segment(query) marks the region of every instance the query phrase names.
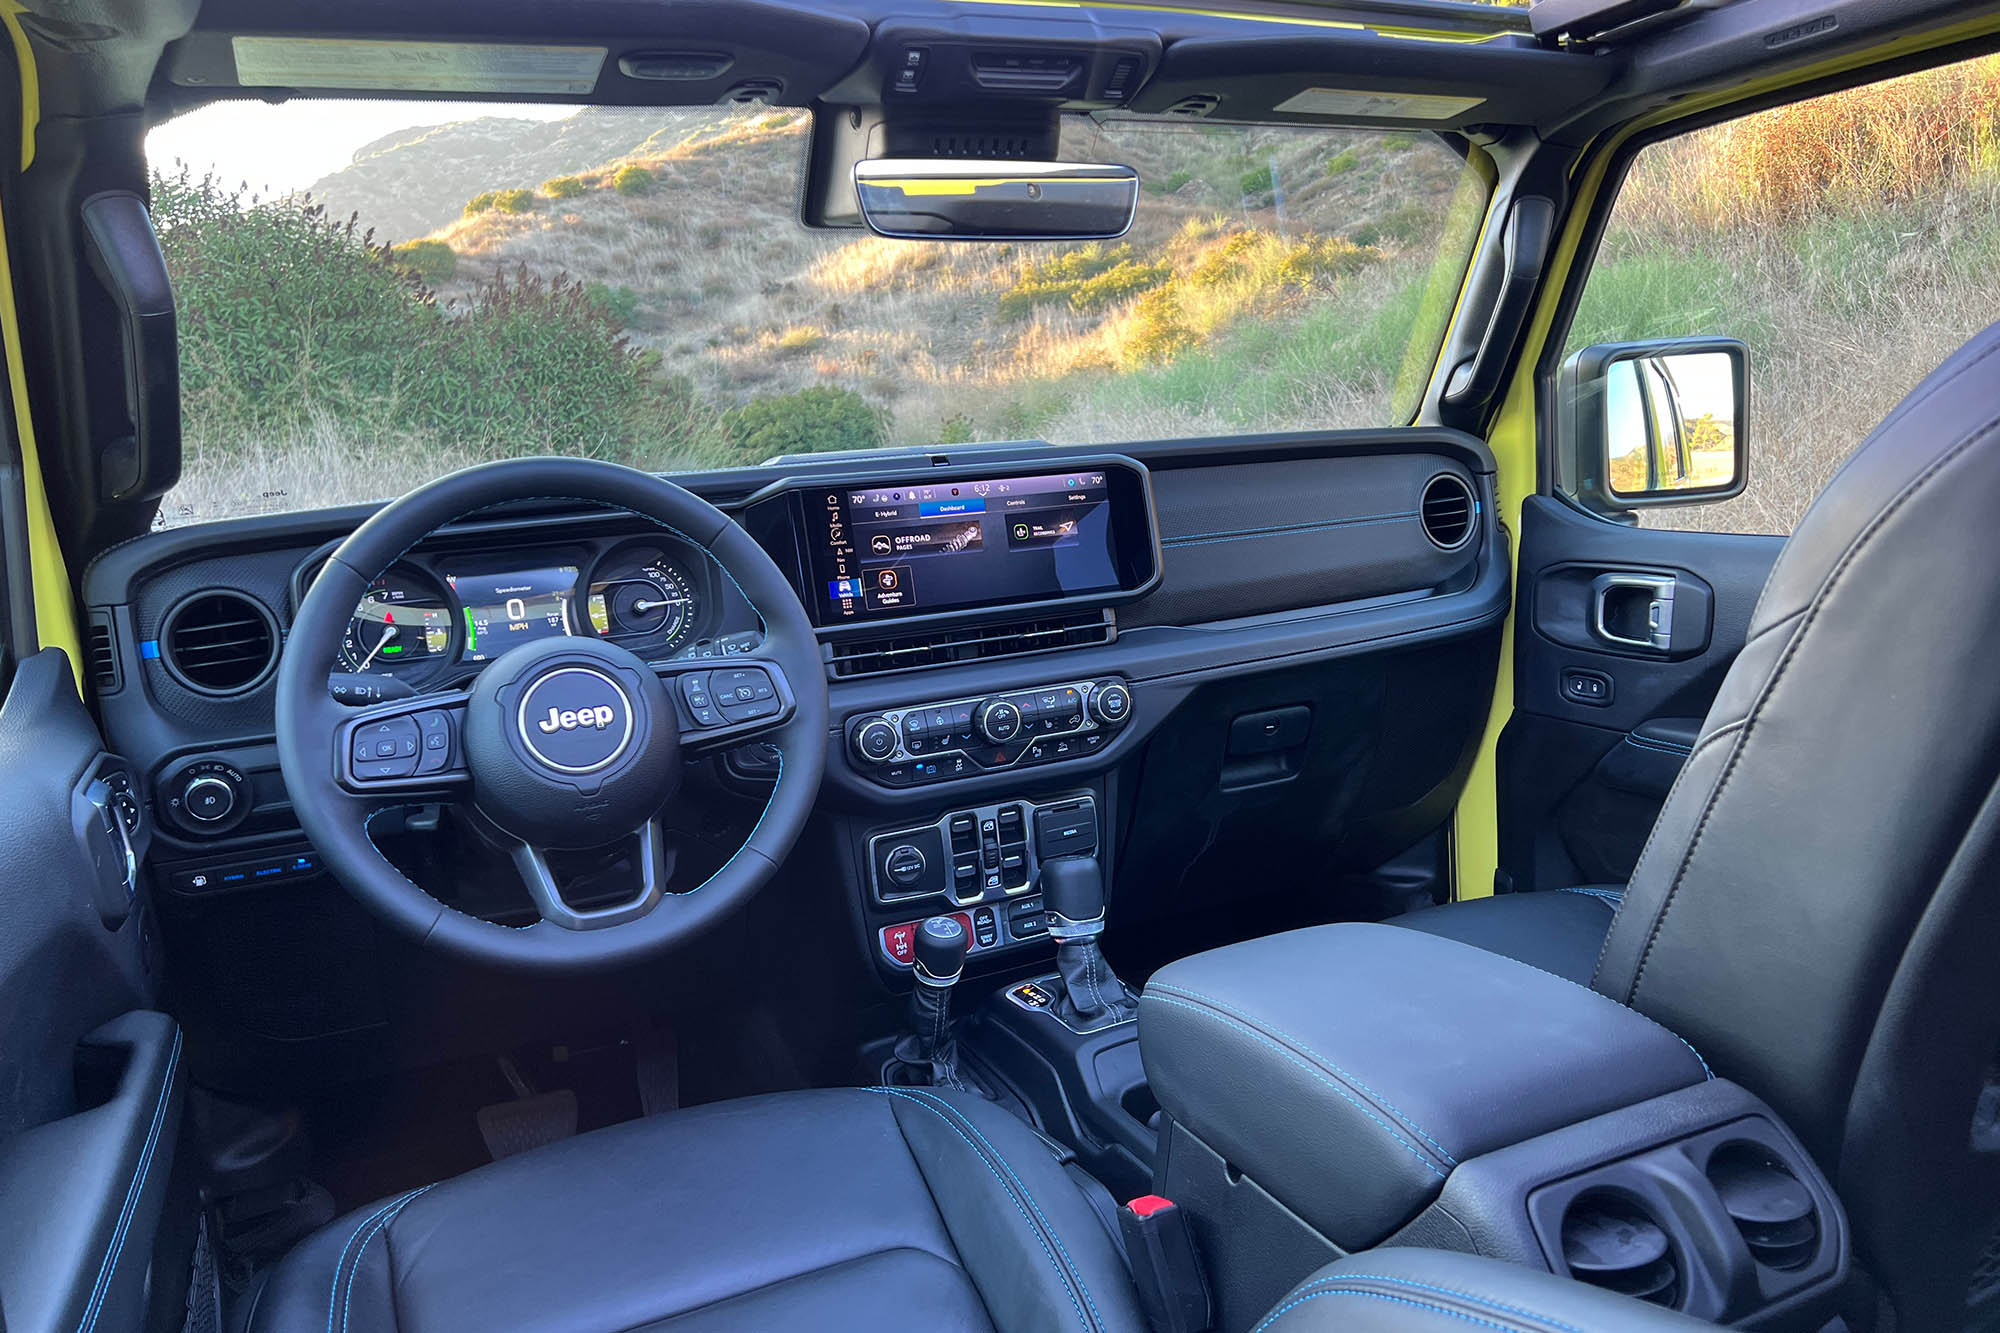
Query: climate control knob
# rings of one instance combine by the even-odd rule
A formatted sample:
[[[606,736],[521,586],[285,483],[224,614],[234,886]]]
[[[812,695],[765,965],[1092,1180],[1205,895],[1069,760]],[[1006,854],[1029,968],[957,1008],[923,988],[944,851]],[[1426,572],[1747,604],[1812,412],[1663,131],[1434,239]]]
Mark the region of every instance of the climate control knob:
[[[979,705],[975,719],[981,735],[991,743],[1002,744],[1014,738],[1021,731],[1022,717],[1019,707],[1006,699],[988,699]]]
[[[884,717],[872,717],[861,722],[852,733],[852,744],[858,756],[866,762],[879,763],[888,760],[896,751],[898,740],[896,729]]]
[[[1091,713],[1099,722],[1113,726],[1121,725],[1129,719],[1132,708],[1132,698],[1126,686],[1116,681],[1099,682],[1091,697],[1090,704]]]

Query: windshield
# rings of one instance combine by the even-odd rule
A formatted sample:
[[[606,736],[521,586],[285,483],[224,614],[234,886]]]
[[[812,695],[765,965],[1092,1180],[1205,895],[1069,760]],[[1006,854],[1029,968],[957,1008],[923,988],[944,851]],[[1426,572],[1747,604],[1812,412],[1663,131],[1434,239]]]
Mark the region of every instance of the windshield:
[[[162,505],[163,525],[391,497],[455,468],[498,457],[556,453],[608,458],[659,471],[744,466],[799,452],[1031,439],[1070,445],[1407,423],[1429,376],[1487,199],[1485,179],[1433,136],[1345,129],[1236,127],[1186,121],[1066,121],[1061,156],[1134,165],[1144,180],[1135,226],[1120,242],[1093,244],[920,242],[803,228],[796,216],[809,113],[767,108],[586,109],[317,101],[279,106],[230,102],[187,114],[150,135],[155,217],[180,311],[184,478]]]

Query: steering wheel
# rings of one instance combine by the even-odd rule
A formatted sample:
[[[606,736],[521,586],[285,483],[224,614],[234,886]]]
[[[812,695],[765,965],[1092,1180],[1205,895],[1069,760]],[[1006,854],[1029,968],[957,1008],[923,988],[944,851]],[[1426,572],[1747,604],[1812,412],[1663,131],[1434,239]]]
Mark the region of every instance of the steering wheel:
[[[772,876],[806,826],[823,775],[829,707],[819,648],[794,587],[760,546],[722,512],[678,485],[628,467],[597,461],[537,457],[479,465],[427,484],[383,508],[337,547],[301,601],[278,671],[276,732],[281,770],[299,823],[333,875],[364,904],[411,937],[471,960],[512,968],[573,971],[625,965],[690,940],[749,899]],[[499,504],[530,499],[579,501],[628,511],[704,549],[736,585],[764,623],[762,647],[740,656],[649,664],[621,646],[592,637],[551,637],[516,646],[486,666],[469,689],[435,692],[358,709],[338,703],[327,686],[349,621],[370,585],[410,548],[448,522]],[[445,906],[399,872],[371,841],[370,822],[387,809],[432,802],[465,805],[510,855],[541,918],[523,928],[492,923]],[[731,747],[763,739],[779,749],[778,779],[761,818],[740,849],[704,883],[675,892],[661,812],[681,785],[683,755]],[[623,840],[633,847],[641,887],[628,902],[581,911],[563,900],[547,852],[611,847]],[[727,673],[728,694],[707,699],[696,675]]]

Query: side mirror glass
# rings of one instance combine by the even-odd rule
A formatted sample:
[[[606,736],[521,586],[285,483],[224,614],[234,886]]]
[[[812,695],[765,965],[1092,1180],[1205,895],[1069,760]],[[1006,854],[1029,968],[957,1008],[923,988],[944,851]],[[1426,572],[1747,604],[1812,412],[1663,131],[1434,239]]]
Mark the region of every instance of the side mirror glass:
[[[1006,241],[1049,240],[1116,240],[1131,227],[1139,192],[1139,174],[1129,166],[1042,162],[906,159],[867,159],[854,164],[854,182],[863,219],[874,233],[890,238]]]
[[[1735,339],[1707,338],[1598,345],[1573,354],[1563,365],[1558,391],[1569,422],[1567,455],[1575,494],[1590,508],[1610,513],[1647,506],[1717,501],[1741,494],[1747,482],[1745,435],[1747,408],[1747,348]]]

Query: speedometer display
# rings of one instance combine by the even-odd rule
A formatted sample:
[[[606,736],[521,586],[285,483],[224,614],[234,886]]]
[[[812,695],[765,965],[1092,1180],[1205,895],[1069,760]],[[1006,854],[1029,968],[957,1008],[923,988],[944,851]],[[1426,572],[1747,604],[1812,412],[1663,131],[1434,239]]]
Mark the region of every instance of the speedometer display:
[[[695,631],[701,607],[693,582],[683,569],[656,546],[636,545],[617,551],[593,572],[587,607],[592,627],[602,636],[613,638],[643,638],[660,642],[663,649],[670,650]]]
[[[452,616],[440,592],[419,575],[400,569],[390,571],[371,586],[351,618],[340,652],[343,663],[349,671],[415,674],[444,659],[452,648]]]

